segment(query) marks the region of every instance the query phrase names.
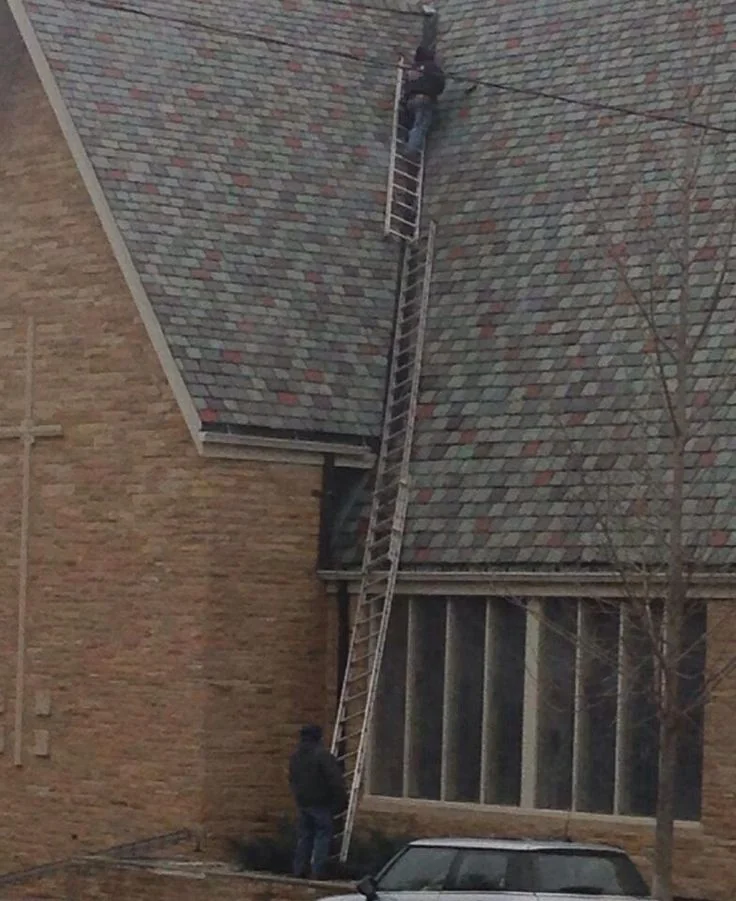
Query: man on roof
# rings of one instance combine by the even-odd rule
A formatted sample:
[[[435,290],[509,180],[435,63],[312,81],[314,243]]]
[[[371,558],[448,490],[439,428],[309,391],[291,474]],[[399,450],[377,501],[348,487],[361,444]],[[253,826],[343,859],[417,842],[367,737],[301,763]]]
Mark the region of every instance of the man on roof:
[[[409,133],[406,148],[408,154],[415,156],[421,151],[432,123],[437,100],[445,89],[445,75],[436,60],[434,53],[430,48],[420,45],[415,52],[412,66],[406,74],[404,82],[403,102],[406,113],[406,120]]]

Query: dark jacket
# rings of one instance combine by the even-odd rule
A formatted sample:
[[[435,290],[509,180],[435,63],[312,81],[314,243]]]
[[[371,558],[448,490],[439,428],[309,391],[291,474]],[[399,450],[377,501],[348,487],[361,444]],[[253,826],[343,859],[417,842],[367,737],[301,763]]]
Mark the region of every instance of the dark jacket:
[[[417,66],[420,73],[417,78],[405,82],[405,99],[420,94],[430,97],[434,102],[443,93],[445,86],[445,76],[440,66],[432,59]]]
[[[336,759],[322,744],[303,739],[290,759],[289,770],[289,779],[291,791],[298,807],[325,807],[337,812],[344,810],[347,803],[347,796],[342,773]]]

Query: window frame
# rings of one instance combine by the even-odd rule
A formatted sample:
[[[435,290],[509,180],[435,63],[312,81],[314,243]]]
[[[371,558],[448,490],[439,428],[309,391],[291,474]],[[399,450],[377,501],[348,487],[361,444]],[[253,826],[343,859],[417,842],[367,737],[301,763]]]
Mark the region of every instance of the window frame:
[[[459,595],[444,597],[445,609],[442,709],[442,731],[439,798],[433,802],[495,807],[523,812],[581,813],[587,816],[651,820],[654,813],[630,812],[627,788],[631,778],[627,751],[633,726],[629,685],[633,675],[627,663],[631,623],[626,600],[606,599],[605,603],[618,608],[618,636],[616,682],[612,808],[608,811],[587,809],[582,800],[581,778],[582,731],[580,722],[585,644],[579,637],[593,619],[585,614],[586,605],[595,606],[596,598],[574,597],[559,599],[576,605],[576,623],[575,660],[571,803],[568,808],[539,806],[540,758],[540,712],[543,706],[539,681],[541,677],[540,654],[545,617],[543,607],[552,597],[532,597],[514,602],[524,608],[525,625],[522,698],[521,775],[518,805],[489,802],[490,721],[493,714],[493,693],[491,680],[494,670],[495,630],[499,628],[498,604],[509,600],[501,596],[491,597]],[[456,651],[453,641],[456,630],[456,603],[470,601],[484,605],[483,683],[480,689],[482,717],[480,728],[481,751],[478,800],[456,800],[449,798],[448,775],[451,769],[449,755],[452,751],[448,740]],[[407,603],[406,664],[405,668],[403,730],[402,794],[385,796],[412,800],[411,777],[414,718],[416,709],[417,620],[424,596],[407,594],[400,601]],[[366,776],[366,794],[381,796],[374,788],[369,766]],[[698,817],[676,820],[687,825],[702,822],[702,792]],[[704,637],[707,643],[707,602],[696,601],[705,605],[706,621]],[[703,762],[701,751],[700,770],[701,788],[703,777]]]

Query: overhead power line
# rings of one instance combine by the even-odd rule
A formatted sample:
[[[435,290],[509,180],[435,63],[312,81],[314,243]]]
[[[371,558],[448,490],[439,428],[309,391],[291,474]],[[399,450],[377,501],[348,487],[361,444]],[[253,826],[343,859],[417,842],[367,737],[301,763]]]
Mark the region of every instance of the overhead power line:
[[[384,70],[396,64],[395,58],[368,57],[348,50],[343,50],[300,43],[248,30],[234,29],[198,20],[156,13],[123,3],[103,0],[67,0],[67,2],[98,9],[121,12],[172,25],[240,39],[251,40],[275,47],[291,49],[356,62],[367,67]],[[691,119],[673,114],[648,110],[531,88],[469,75],[449,68],[445,73],[449,80],[468,85],[471,91],[479,87],[483,87],[500,92],[572,105],[600,112],[604,112],[669,124],[680,127],[691,127],[704,131],[726,135],[736,135],[736,129]]]

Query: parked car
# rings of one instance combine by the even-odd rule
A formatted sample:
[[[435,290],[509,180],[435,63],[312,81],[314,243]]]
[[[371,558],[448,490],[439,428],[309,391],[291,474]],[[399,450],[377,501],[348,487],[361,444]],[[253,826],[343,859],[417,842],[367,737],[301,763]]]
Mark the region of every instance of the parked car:
[[[614,847],[568,842],[449,838],[413,841],[393,858],[376,877],[366,877],[356,886],[367,901],[467,901],[470,897],[490,901],[547,901],[576,901],[593,897],[618,901],[651,897],[645,881],[626,853]],[[356,901],[361,895],[349,895],[332,901]]]

